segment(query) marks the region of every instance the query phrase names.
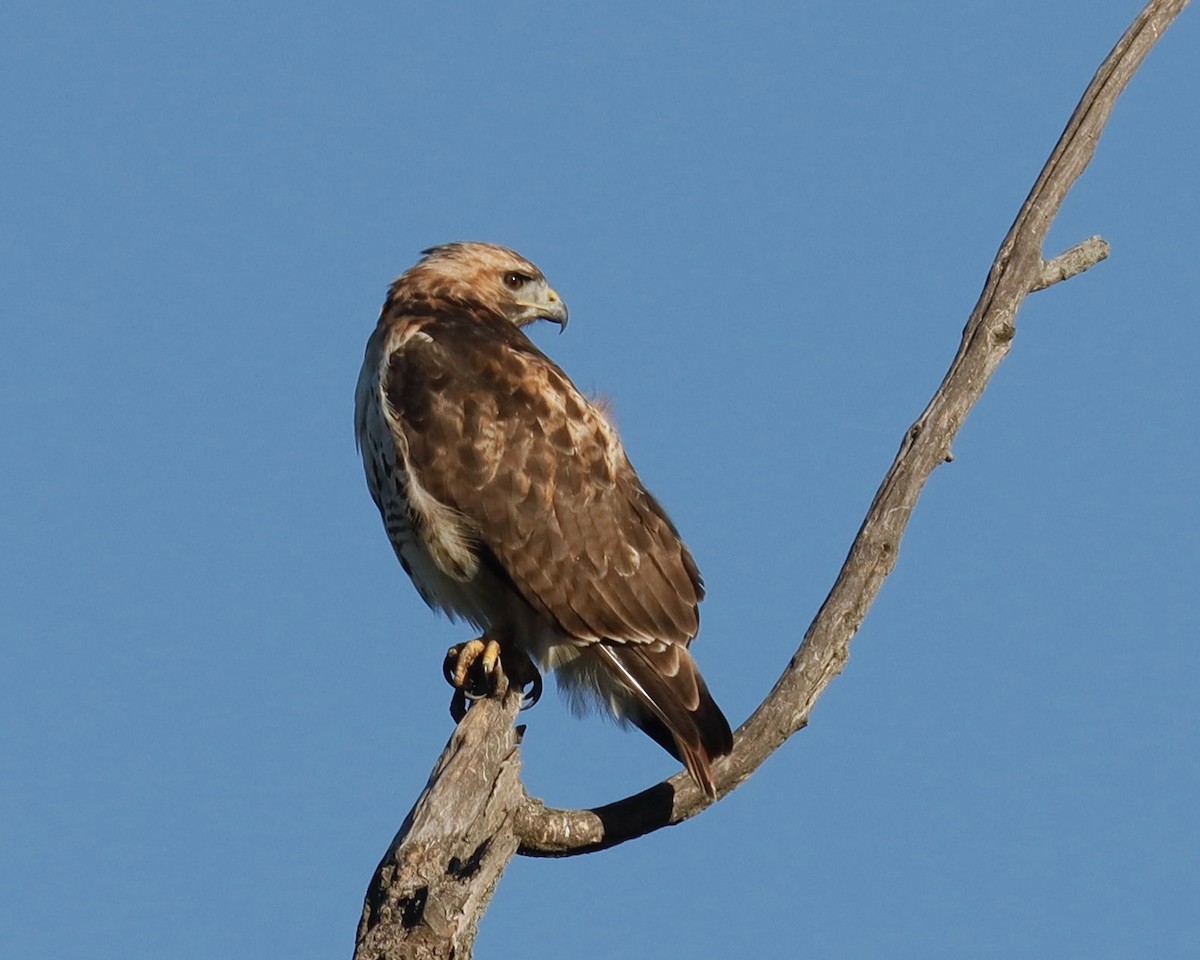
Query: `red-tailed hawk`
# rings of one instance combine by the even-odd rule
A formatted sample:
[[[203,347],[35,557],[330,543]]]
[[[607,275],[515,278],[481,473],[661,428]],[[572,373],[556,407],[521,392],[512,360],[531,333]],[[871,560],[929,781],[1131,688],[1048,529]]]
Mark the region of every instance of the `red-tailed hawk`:
[[[429,606],[471,623],[484,634],[469,650],[468,661],[482,648],[489,668],[497,652],[523,651],[544,670],[556,670],[560,686],[576,709],[596,700],[649,735],[684,764],[701,789],[714,796],[711,763],[732,750],[730,725],[711,696],[687,647],[699,629],[698,605],[704,594],[700,572],[666,513],[640,482],[610,421],[520,329],[539,318],[567,325],[567,308],[535,265],[508,248],[484,243],[455,243],[432,248],[392,285],[367,349],[356,392],[356,433],[370,491],[401,564]],[[466,667],[460,665],[453,682],[463,686]]]

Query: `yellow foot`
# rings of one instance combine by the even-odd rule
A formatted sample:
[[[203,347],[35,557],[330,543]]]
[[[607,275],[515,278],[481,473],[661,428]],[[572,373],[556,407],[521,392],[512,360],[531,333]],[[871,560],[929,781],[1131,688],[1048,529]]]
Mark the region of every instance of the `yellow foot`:
[[[530,658],[520,650],[503,650],[496,640],[484,636],[450,647],[443,663],[443,672],[446,679],[455,689],[450,708],[451,715],[457,723],[466,714],[467,702],[484,698],[508,690],[510,677],[513,686],[523,690],[528,685],[531,689],[523,695],[522,710],[533,706],[540,698],[543,687],[540,674]]]
[[[477,638],[454,646],[448,650],[443,666],[444,678],[457,690],[461,690],[468,699],[481,699],[495,691],[499,678],[498,664],[500,659],[500,645],[496,640]]]

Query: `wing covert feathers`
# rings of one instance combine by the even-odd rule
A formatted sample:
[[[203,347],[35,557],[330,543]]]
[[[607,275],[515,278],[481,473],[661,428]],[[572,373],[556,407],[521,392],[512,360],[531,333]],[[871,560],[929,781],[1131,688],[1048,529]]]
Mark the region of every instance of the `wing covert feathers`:
[[[485,312],[439,311],[432,303],[417,321],[419,334],[405,338],[388,359],[382,387],[414,479],[435,500],[469,521],[472,535],[494,555],[526,602],[558,623],[566,634],[583,641],[687,642],[698,632],[698,604],[704,592],[698,569],[664,510],[641,484],[608,420],[577,390],[564,373],[509,322]]]

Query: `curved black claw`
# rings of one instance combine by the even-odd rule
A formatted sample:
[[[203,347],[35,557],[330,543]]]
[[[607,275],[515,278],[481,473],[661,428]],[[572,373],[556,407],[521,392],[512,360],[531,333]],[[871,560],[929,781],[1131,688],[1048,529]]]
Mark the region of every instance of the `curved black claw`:
[[[522,704],[520,708],[522,710],[530,709],[538,703],[543,693],[543,681],[539,672],[535,672],[528,692],[522,691]]]
[[[468,679],[468,684],[461,688],[456,688],[463,696],[468,701],[474,702],[486,699],[491,695],[488,689],[480,689]]]

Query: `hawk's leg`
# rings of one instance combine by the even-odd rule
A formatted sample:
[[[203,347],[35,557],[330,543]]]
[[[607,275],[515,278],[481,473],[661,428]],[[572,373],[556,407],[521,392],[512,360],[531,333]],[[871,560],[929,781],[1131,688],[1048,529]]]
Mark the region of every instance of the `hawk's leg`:
[[[465,714],[468,702],[507,692],[511,685],[523,690],[526,685],[531,686],[522,709],[533,706],[540,698],[543,687],[540,674],[530,658],[520,650],[503,648],[497,640],[486,635],[454,646],[448,650],[443,666],[444,677],[455,689],[450,708],[451,714],[457,723]]]

